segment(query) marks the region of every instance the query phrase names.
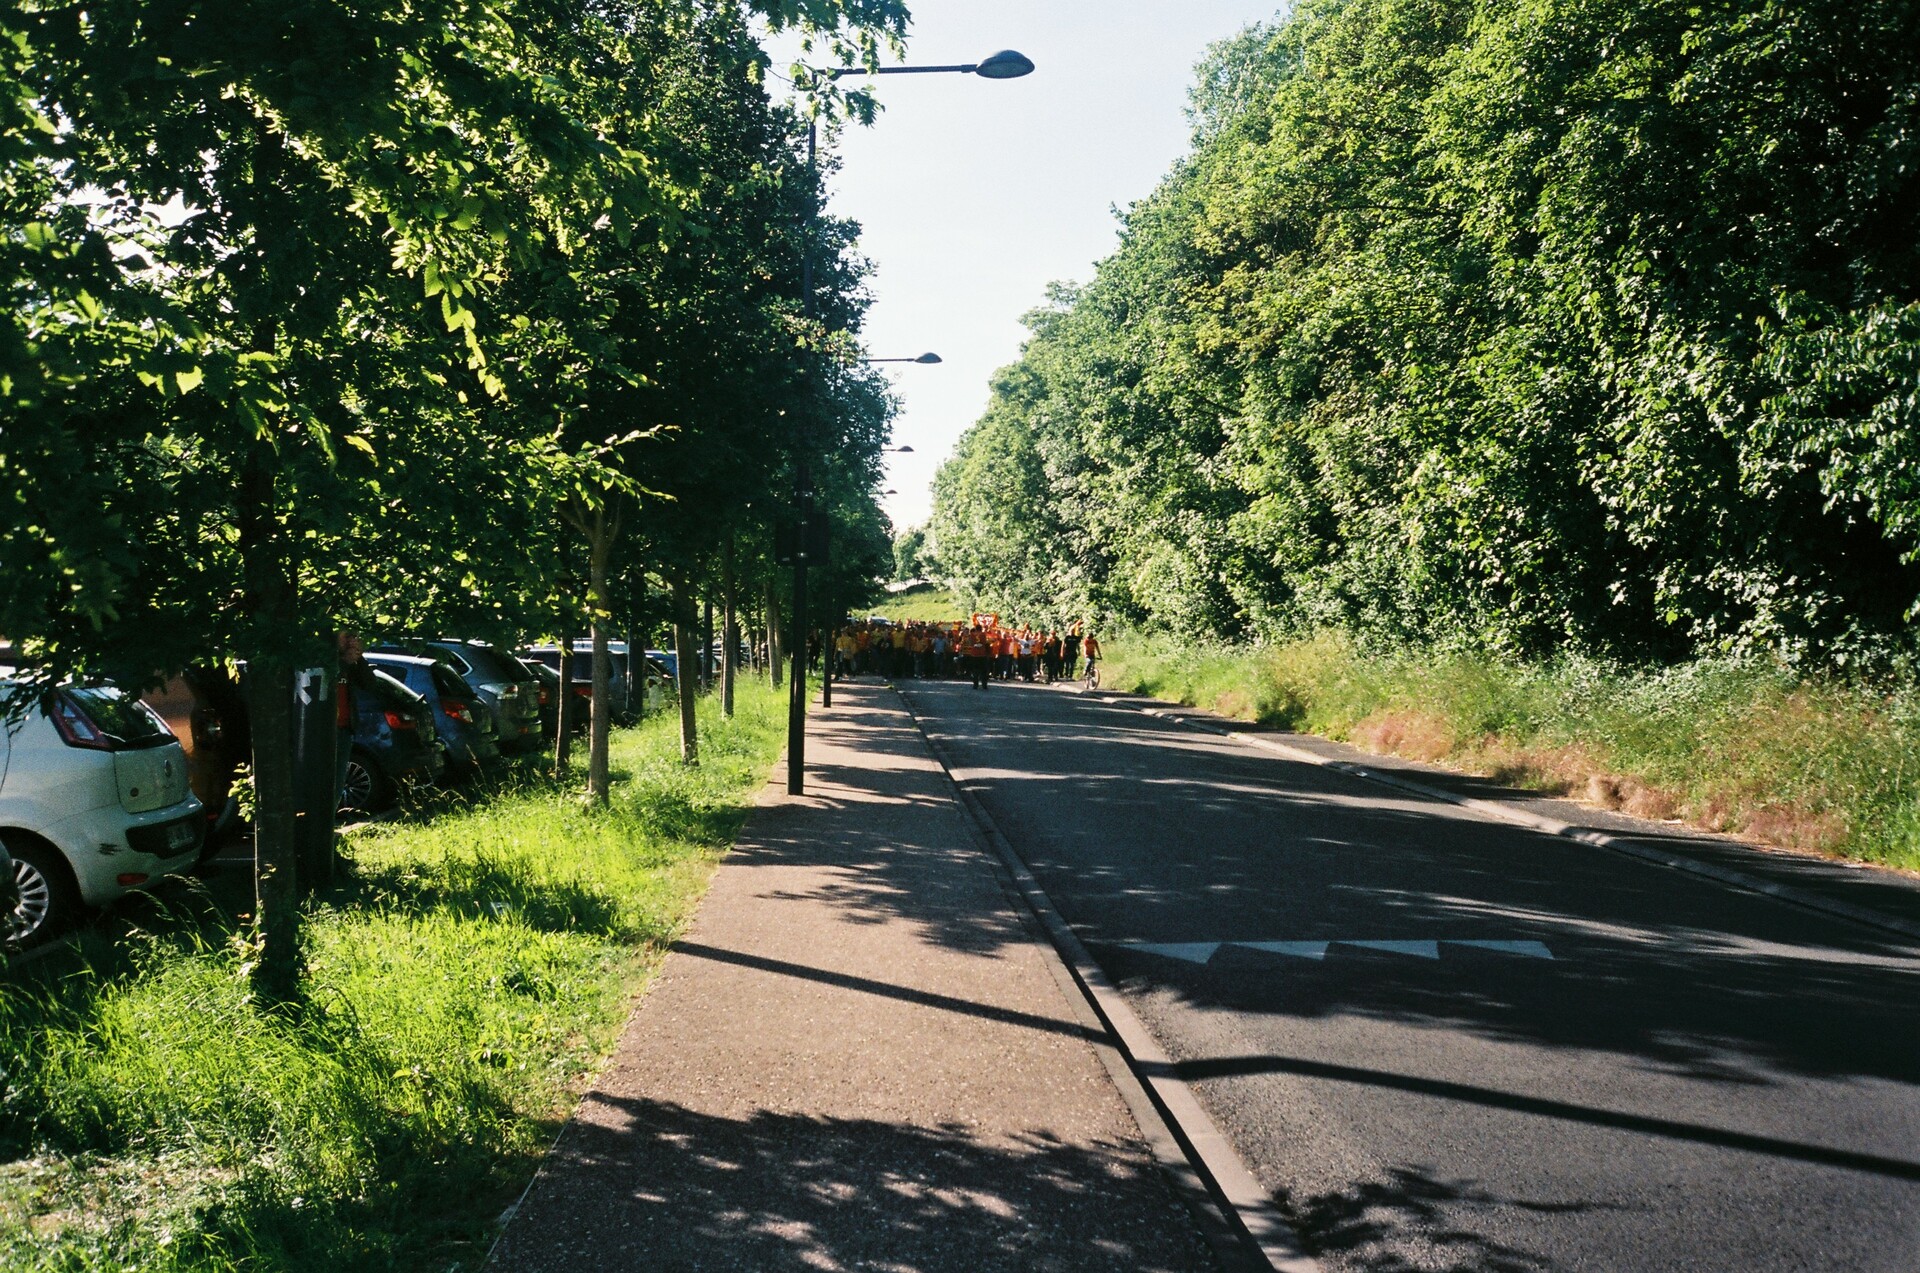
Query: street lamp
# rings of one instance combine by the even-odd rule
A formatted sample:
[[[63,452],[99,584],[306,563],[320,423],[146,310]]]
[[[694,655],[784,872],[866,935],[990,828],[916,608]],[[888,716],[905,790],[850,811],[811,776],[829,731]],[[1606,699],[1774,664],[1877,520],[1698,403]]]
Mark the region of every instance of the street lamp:
[[[787,792],[792,795],[804,795],[804,737],[807,694],[807,565],[811,543],[812,491],[804,438],[796,456],[797,534],[794,546],[792,671],[790,676],[787,763]],[[1031,60],[1014,50],[1001,50],[976,63],[919,67],[901,66],[876,68],[872,73],[880,75],[950,73],[974,74],[989,80],[1019,79],[1035,70]],[[808,240],[802,253],[803,316],[811,321],[815,307],[811,229],[817,215],[809,220]],[[817,122],[809,117],[807,154],[811,187],[817,183]],[[845,76],[866,73],[866,67],[844,67],[813,71],[830,83]],[[830,677],[832,652],[824,647],[822,651],[826,675]],[[936,355],[927,354],[907,361],[926,363],[940,361]]]

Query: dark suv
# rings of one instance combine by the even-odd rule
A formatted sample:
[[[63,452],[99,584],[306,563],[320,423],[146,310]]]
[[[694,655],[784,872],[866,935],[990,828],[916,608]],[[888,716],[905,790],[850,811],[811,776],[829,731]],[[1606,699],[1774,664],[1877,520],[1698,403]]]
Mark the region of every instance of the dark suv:
[[[544,742],[545,730],[541,720],[538,679],[513,656],[486,642],[445,638],[405,638],[370,647],[371,652],[429,657],[450,664],[476,691],[495,719],[497,744],[503,752],[539,750]]]
[[[464,777],[499,759],[494,718],[476,691],[448,662],[423,657],[374,653],[364,656],[370,665],[390,675],[427,700],[433,709],[435,728],[448,753],[448,770]]]
[[[383,808],[392,802],[400,782],[432,782],[444,772],[447,756],[438,736],[430,703],[385,672],[374,669],[374,690],[353,690],[354,733],[340,800],[342,807],[369,811]]]

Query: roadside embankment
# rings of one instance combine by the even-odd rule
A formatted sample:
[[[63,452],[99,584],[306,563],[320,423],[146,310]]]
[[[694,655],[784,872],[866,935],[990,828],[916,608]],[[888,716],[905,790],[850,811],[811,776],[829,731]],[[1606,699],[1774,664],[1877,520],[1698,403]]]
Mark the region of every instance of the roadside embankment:
[[[249,1000],[245,947],[217,876],[200,893],[176,887],[0,985],[0,1266],[10,1270],[430,1270],[477,1264],[503,1208],[517,1196],[700,895],[779,750],[783,696],[743,686],[733,722],[701,700],[701,768],[680,767],[676,719],[666,714],[615,735],[613,806],[597,811],[532,772],[497,780],[492,790],[439,794],[396,820],[352,832],[345,880],[310,904],[302,1006],[267,1011]]]
[[[1673,820],[1782,847],[1920,870],[1920,693],[1871,689],[1800,678],[1778,668],[1707,659],[1665,669],[1627,669],[1586,660],[1531,666],[1458,653],[1365,653],[1339,634],[1257,648],[1207,648],[1136,633],[1110,642],[1102,675],[1106,686],[1182,702],[1234,717],[1332,737],[1381,752],[1468,770],[1519,787],[1575,798],[1640,817]]]

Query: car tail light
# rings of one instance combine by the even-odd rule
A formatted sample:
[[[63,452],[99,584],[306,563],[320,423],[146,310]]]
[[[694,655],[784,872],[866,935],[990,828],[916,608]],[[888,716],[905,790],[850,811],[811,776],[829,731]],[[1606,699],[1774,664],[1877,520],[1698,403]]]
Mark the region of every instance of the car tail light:
[[[65,744],[72,747],[108,751],[115,750],[114,741],[96,726],[79,706],[64,694],[55,694],[52,700],[50,714],[57,731]]]
[[[549,705],[550,701],[550,695],[548,690],[543,686],[539,692],[539,702],[542,707]]]
[[[580,697],[587,698],[591,698],[592,688],[590,684],[576,684],[572,688],[575,695]]]
[[[417,728],[417,723],[409,716],[389,709],[384,712],[385,720],[389,728],[395,730],[413,730]]]
[[[470,706],[466,703],[454,700],[443,700],[442,705],[444,711],[451,718],[469,724],[473,722]]]
[[[144,873],[121,873],[115,878],[118,885],[130,887],[146,883],[150,876]]]

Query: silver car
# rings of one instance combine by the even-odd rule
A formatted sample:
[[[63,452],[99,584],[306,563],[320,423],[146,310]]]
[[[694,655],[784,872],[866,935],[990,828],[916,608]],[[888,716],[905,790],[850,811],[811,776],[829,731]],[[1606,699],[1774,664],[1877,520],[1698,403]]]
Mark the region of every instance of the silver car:
[[[174,734],[160,718],[136,698],[108,685],[68,685],[49,690],[26,686],[0,669],[0,837],[12,859],[12,876],[18,892],[7,937],[20,947],[39,944],[70,924],[85,907],[98,906],[192,867],[200,854],[206,823],[201,803],[189,789],[187,760]]]

